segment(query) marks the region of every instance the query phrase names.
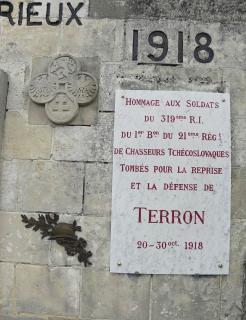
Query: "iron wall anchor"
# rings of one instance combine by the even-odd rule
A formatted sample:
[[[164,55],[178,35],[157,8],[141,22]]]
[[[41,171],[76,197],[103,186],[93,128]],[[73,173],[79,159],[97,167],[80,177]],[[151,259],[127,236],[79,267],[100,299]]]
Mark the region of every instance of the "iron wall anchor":
[[[86,250],[87,243],[85,239],[76,237],[78,236],[74,233],[77,231],[81,231],[81,227],[77,226],[77,222],[74,220],[72,224],[64,223],[58,223],[59,219],[59,215],[55,214],[51,215],[49,214],[43,215],[39,214],[38,220],[34,219],[33,217],[29,218],[25,215],[21,215],[22,221],[25,225],[26,228],[32,228],[32,230],[36,232],[36,231],[40,230],[43,239],[44,238],[49,237],[49,240],[54,240],[60,245],[64,247],[68,255],[71,256],[78,254],[78,261],[82,263],[83,261],[85,267],[92,264],[89,259],[92,255],[91,251]]]

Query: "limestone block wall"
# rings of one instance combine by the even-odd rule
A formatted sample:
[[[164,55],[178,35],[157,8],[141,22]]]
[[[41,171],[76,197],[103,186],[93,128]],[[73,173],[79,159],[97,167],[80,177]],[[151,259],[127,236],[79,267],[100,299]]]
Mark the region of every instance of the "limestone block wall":
[[[67,10],[62,24],[54,27],[46,24],[44,7],[40,8],[38,19],[43,22],[43,26],[27,26],[25,16],[22,25],[18,25],[17,1],[12,1],[15,7],[13,17],[15,25],[11,25],[6,17],[0,17],[0,68],[8,74],[9,82],[2,154],[0,198],[0,320],[169,320],[235,320],[244,319],[246,310],[245,285],[246,271],[244,265],[246,250],[246,68],[246,3],[241,0],[231,1],[147,0],[86,0],[80,15],[82,26],[73,21],[70,25],[65,25],[69,15]],[[230,272],[229,276],[214,276],[118,275],[109,273],[112,158],[114,111],[114,92],[116,88],[135,89],[182,90],[231,92],[232,142],[232,190]],[[55,56],[66,52],[79,58],[99,57],[100,65],[99,104],[97,122],[93,125],[60,126],[52,124],[31,124],[28,113],[29,99],[27,92],[35,58]],[[85,268],[75,257],[68,257],[61,246],[46,239],[41,240],[40,234],[26,229],[21,220],[21,214],[37,217],[39,213],[58,213],[61,221],[72,222],[75,218],[82,227],[81,236],[88,240],[88,249],[93,252],[92,267]],[[146,63],[145,42],[146,37],[153,29],[168,32],[171,47],[175,49],[177,31],[184,31],[184,61],[175,67],[175,54],[170,52],[170,66],[157,63]],[[215,57],[211,63],[201,64],[194,59],[193,52],[195,48],[194,37],[198,32],[206,32],[210,34]],[[141,61],[132,61],[132,30],[140,30],[143,35],[139,56]],[[78,1],[69,1],[75,5]]]

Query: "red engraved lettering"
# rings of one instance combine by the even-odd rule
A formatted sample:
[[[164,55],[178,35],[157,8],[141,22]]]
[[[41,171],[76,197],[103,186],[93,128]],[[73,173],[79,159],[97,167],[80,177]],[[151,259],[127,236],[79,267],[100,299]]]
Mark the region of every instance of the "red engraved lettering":
[[[162,221],[165,220],[165,222],[169,224],[170,222],[169,223],[169,219],[168,215],[169,217],[169,212],[165,210],[160,210],[160,222],[161,224],[165,223]]]
[[[145,210],[147,210],[147,208],[143,207],[135,207],[133,210],[133,211],[137,209],[138,211],[138,223],[142,223],[142,209]]]
[[[203,210],[201,214],[199,214],[198,211],[194,211],[195,215],[195,220],[194,224],[197,224],[197,220],[201,220],[200,221],[203,225],[204,223],[205,210],[204,212]]]
[[[172,213],[172,224],[175,224],[175,219],[177,219],[178,223],[178,224],[182,224],[180,217],[180,213],[181,214],[179,210],[173,210],[171,211]]]
[[[158,211],[156,210],[149,210],[149,218],[148,223],[158,223],[158,221],[156,220],[154,221],[152,220],[156,218],[156,214]],[[156,213],[154,213],[155,211]]]
[[[187,224],[191,224],[193,216],[191,212],[189,211],[185,211],[183,215],[183,221]]]

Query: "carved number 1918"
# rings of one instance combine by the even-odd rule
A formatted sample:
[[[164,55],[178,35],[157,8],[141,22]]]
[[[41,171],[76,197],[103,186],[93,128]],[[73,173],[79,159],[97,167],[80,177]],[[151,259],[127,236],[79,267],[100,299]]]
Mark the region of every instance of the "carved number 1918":
[[[210,35],[204,32],[196,34],[195,41],[197,45],[194,51],[194,58],[200,63],[209,63],[213,60],[214,56],[214,51],[210,46],[212,39]],[[151,61],[155,62],[159,62],[163,61],[166,57],[168,53],[169,46],[168,45],[168,38],[166,34],[162,31],[154,31],[149,34],[148,39],[148,44],[152,47],[156,49],[161,49],[157,52],[160,52],[159,55],[148,54],[147,56]],[[139,30],[133,30],[133,42],[132,61],[138,61],[139,41]],[[183,32],[178,32],[178,44],[177,42],[178,50],[178,54],[177,59],[178,63],[183,63]]]

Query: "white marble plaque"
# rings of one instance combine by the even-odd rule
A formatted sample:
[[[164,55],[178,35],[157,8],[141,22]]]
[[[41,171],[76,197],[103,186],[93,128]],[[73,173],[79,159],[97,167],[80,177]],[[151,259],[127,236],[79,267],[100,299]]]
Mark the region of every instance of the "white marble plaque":
[[[229,270],[230,208],[231,176],[230,99],[229,94],[201,92],[169,91],[116,90],[114,138],[112,219],[111,234],[111,252],[110,271],[117,273],[165,274],[227,274]]]

